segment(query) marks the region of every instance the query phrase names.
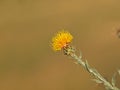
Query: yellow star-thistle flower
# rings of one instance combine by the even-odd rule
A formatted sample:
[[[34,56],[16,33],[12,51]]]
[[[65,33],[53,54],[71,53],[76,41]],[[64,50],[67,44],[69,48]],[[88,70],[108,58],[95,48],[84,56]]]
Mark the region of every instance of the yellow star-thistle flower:
[[[65,31],[63,30],[59,32],[56,34],[57,35],[53,37],[52,40],[52,46],[53,50],[57,51],[60,50],[68,45],[68,43],[70,43],[72,41],[73,37],[68,31]]]

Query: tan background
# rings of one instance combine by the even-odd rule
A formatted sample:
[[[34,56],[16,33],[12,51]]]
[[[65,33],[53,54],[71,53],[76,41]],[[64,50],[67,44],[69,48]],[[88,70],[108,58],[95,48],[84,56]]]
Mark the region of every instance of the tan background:
[[[77,50],[82,51],[84,59],[87,59],[90,64],[94,67],[98,69],[98,70],[103,76],[109,80],[111,80],[113,73],[117,71],[120,67],[120,39],[116,36],[116,32],[120,27],[120,0],[0,0],[0,90],[105,90],[102,85],[95,85],[97,84],[90,79],[92,78],[81,66],[74,64],[75,61],[59,52],[55,53],[50,47],[50,42],[53,35],[58,31],[62,29],[66,29],[72,33],[74,37],[73,44],[77,49]],[[120,76],[117,76],[117,86],[120,87]]]

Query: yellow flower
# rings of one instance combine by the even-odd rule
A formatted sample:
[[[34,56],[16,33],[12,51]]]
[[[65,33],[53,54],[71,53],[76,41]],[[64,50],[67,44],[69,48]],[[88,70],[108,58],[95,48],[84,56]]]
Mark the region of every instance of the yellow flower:
[[[60,50],[65,47],[72,41],[73,37],[69,32],[63,30],[59,32],[56,34],[57,35],[53,37],[52,40],[52,46],[53,50],[57,51]]]

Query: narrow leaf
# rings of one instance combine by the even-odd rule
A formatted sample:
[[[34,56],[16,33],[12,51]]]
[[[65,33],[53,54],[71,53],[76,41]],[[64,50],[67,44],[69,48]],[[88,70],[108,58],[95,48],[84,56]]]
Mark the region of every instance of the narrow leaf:
[[[115,80],[116,76],[116,73],[114,73],[114,74],[111,81],[112,85],[115,86],[116,82],[116,78]]]
[[[103,82],[97,79],[91,79],[94,81],[99,84],[103,83]]]
[[[119,76],[120,74],[120,70],[118,70]]]
[[[86,59],[85,66],[87,71],[90,72],[90,67]]]
[[[80,51],[80,55],[79,58],[82,59],[82,53]]]

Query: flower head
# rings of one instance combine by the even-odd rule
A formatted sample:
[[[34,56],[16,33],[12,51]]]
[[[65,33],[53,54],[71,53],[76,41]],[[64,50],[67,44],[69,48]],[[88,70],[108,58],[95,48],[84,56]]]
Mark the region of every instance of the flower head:
[[[53,50],[57,51],[60,50],[65,47],[72,41],[73,37],[69,32],[63,30],[59,32],[56,34],[57,35],[53,37],[52,40],[52,46]]]

